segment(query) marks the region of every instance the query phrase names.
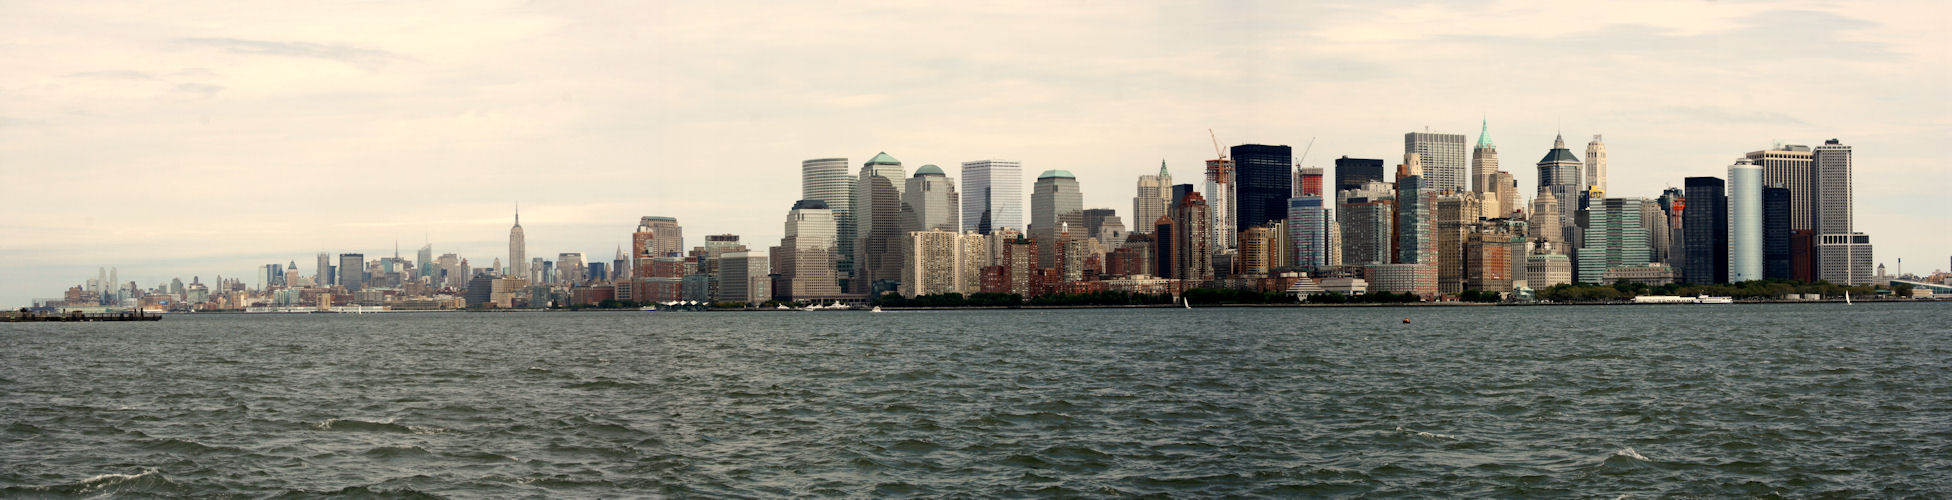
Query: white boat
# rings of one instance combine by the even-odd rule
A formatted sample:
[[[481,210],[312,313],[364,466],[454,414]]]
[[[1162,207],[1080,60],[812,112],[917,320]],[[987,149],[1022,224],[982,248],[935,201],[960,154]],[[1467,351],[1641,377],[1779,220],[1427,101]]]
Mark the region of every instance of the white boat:
[[[875,306],[869,311],[875,313],[880,313],[884,311],[879,307],[880,306]]]
[[[1734,304],[1732,297],[1720,296],[1709,296],[1705,295],[1700,295],[1694,300],[1694,304]]]
[[[1191,309],[1190,305],[1190,301],[1189,301],[1184,297],[1182,297],[1182,305],[1187,309]]]

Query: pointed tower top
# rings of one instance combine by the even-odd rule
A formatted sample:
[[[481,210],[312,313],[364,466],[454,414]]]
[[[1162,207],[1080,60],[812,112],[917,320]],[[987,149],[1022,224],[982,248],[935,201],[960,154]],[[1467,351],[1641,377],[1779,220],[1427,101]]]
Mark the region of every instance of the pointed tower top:
[[[1163,177],[1169,175],[1166,164],[1166,160],[1162,159],[1161,164],[1159,175]]]
[[[516,204],[514,220],[514,227],[520,227],[519,216],[519,202]]]
[[[1563,139],[1563,135],[1564,134],[1560,133],[1555,136],[1554,149],[1565,149],[1565,143]]]
[[[1495,145],[1492,140],[1488,138],[1488,120],[1483,120],[1481,128],[1480,137],[1477,143],[1477,148],[1482,149],[1495,149]]]

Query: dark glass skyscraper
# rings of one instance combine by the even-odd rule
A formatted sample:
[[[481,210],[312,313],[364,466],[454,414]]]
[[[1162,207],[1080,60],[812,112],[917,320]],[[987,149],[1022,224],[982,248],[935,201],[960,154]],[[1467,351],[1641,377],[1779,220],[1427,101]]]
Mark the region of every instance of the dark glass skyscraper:
[[[1340,191],[1360,188],[1365,182],[1384,182],[1384,167],[1383,160],[1376,159],[1351,158],[1344,156],[1335,160],[1336,190]]]
[[[1779,186],[1765,186],[1762,191],[1763,225],[1763,270],[1765,279],[1791,279],[1791,245],[1793,193],[1787,188]]]
[[[1283,145],[1265,145],[1249,144],[1233,146],[1230,152],[1235,163],[1235,209],[1237,228],[1244,228],[1266,225],[1275,220],[1285,219],[1288,198],[1293,196],[1293,168],[1291,147]]]
[[[1713,177],[1689,177],[1684,180],[1684,197],[1686,205],[1683,211],[1683,228],[1685,255],[1683,270],[1686,274],[1683,281],[1699,284],[1713,284],[1726,283],[1728,279],[1728,205],[1726,184],[1722,179]]]

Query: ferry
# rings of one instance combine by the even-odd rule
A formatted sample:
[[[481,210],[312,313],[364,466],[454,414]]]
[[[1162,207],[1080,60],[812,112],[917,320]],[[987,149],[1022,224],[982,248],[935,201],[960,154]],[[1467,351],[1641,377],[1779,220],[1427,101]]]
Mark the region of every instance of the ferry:
[[[1705,295],[1700,295],[1694,300],[1694,304],[1734,304],[1732,297],[1722,296],[1709,296]]]

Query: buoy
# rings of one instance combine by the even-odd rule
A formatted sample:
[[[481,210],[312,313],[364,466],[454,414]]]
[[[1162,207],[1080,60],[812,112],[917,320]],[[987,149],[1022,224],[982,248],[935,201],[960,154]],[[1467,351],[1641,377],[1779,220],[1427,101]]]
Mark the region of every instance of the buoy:
[[[1408,318],[1403,318],[1401,323],[1408,324],[1412,321]]]

